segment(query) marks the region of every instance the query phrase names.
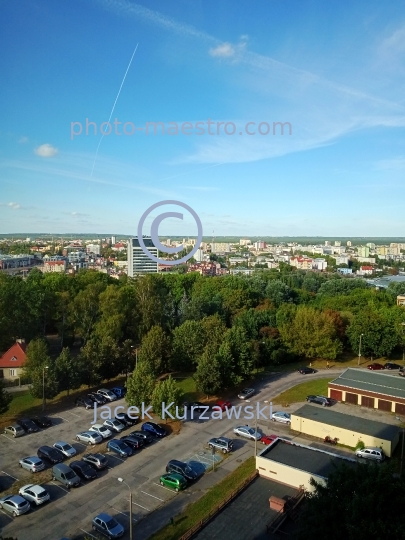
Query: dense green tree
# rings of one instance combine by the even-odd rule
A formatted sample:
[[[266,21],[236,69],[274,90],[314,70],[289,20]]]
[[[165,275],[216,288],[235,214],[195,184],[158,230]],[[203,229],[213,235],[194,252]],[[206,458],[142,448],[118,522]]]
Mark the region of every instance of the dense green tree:
[[[214,395],[222,388],[222,371],[220,362],[220,358],[218,358],[218,354],[211,348],[207,347],[199,360],[196,372],[194,376],[196,384],[197,390],[207,395]]]
[[[27,347],[26,352],[26,359],[24,365],[24,376],[28,378],[31,382],[30,389],[31,394],[37,398],[42,398],[44,394],[45,399],[51,399],[57,395],[58,391],[58,383],[55,371],[55,365],[48,354],[48,346],[44,339],[37,339],[31,341]]]
[[[143,402],[147,408],[152,402],[152,396],[155,385],[155,378],[149,364],[144,362],[138,362],[138,365],[132,374],[128,379],[126,384],[127,392],[125,399],[128,405],[138,407],[141,412]]]
[[[176,419],[176,405],[180,411],[180,408],[183,396],[183,392],[172,377],[170,376],[163,381],[159,381],[154,388],[152,396],[152,405],[154,413],[167,420],[170,416],[166,413],[163,414],[164,408]]]
[[[293,290],[288,286],[280,280],[274,280],[269,282],[266,288],[266,296],[271,300],[272,304],[276,307],[280,307],[284,303],[293,302],[296,296]]]
[[[143,339],[139,354],[139,361],[147,363],[154,374],[156,376],[166,371],[169,365],[170,351],[170,341],[161,326],[155,325],[150,330]]]
[[[67,391],[67,395],[69,395],[70,390],[79,389],[82,383],[84,367],[80,358],[76,358],[72,357],[69,348],[65,347],[55,361],[55,375],[58,382],[58,391]]]
[[[194,370],[197,364],[199,356],[202,354],[207,337],[204,332],[203,326],[200,321],[189,320],[184,322],[183,324],[174,329],[173,333],[171,361],[170,362],[171,369],[176,370],[183,370],[187,371]]]
[[[8,392],[5,390],[3,381],[0,378],[0,414],[4,414],[9,408],[9,406],[12,400],[12,394]]]

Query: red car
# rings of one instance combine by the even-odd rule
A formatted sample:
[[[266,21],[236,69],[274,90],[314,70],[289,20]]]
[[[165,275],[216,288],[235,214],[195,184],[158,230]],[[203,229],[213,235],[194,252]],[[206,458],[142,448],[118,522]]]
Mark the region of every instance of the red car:
[[[274,440],[278,438],[278,436],[276,435],[262,435],[260,442],[265,445],[267,445],[271,444]]]
[[[224,411],[228,408],[231,408],[232,404],[228,401],[220,400],[213,406],[214,409],[218,408]]]
[[[384,366],[382,364],[376,363],[374,364],[369,365],[366,367],[370,370],[380,370],[384,369]]]

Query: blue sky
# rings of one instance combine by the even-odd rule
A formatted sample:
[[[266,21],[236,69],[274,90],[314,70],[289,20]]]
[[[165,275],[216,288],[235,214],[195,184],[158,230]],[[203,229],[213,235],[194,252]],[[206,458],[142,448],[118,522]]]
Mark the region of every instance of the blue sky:
[[[27,232],[136,234],[137,222],[148,207],[162,200],[179,200],[191,206],[200,216],[205,235],[238,235],[405,236],[403,207],[405,198],[405,1],[334,2],[207,0],[157,0],[139,3],[128,0],[21,0],[14,2],[0,2],[0,57],[2,118],[0,125],[0,233]],[[100,124],[108,121],[115,102],[111,121],[127,122],[144,129],[147,122],[177,123],[180,132],[182,123],[208,122],[228,122],[228,132],[235,124],[236,135],[216,134],[189,135],[145,134],[145,129],[132,135],[116,134],[100,137]],[[160,235],[196,235],[196,225],[186,211],[183,221],[169,218],[160,225]],[[286,126],[284,134],[272,134],[273,122],[290,122],[292,133]],[[85,134],[86,119],[97,124],[98,134]],[[72,122],[83,125],[82,135],[71,136]],[[144,234],[158,212],[154,210],[146,222]],[[270,126],[269,135],[257,134],[258,124],[264,132]],[[253,122],[248,129],[256,135],[245,134],[246,123]],[[180,209],[168,206],[163,211]]]

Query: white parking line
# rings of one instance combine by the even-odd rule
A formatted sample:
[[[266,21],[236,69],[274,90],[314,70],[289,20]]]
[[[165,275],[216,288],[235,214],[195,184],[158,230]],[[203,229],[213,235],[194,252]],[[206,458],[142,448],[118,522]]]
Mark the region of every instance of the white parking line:
[[[80,418],[80,415],[76,414],[77,413],[73,413],[70,411],[65,411],[68,413]]]
[[[159,499],[161,498],[155,496],[143,491],[140,492],[143,493],[149,496],[159,500],[163,502],[165,502],[163,499]]]
[[[57,487],[58,487],[67,493],[69,493],[71,492],[67,490],[61,486],[57,484],[52,481],[50,482]]]
[[[127,514],[114,508],[114,507],[112,507],[113,509],[114,510],[119,513],[125,516],[129,519],[129,518]],[[137,522],[138,521],[137,519],[133,517],[133,519],[132,517],[133,521]]]
[[[2,472],[8,476],[12,478],[17,481],[18,481],[18,479],[4,471],[0,471]]]
[[[65,418],[59,415],[57,416],[52,417],[55,418],[60,418],[65,421],[69,423],[69,422],[70,421]]]
[[[4,511],[5,510],[0,509],[0,513],[1,512],[5,515],[11,518],[12,519],[14,518],[9,514]]]
[[[118,457],[114,455],[110,455],[110,457],[120,460],[122,462],[126,461],[124,460],[123,459]]]
[[[80,528],[80,530],[86,534],[87,535],[91,536],[91,537],[96,539],[97,540],[97,537],[96,537],[92,534]]]
[[[9,440],[15,443],[16,441],[9,437],[5,434],[3,433],[4,434],[0,434]]]
[[[72,439],[76,444],[81,445],[85,447],[89,446],[87,445],[82,442],[75,440],[77,439]]]
[[[172,493],[177,493],[171,489],[166,487],[167,486],[163,486],[160,484],[153,482],[153,484],[158,486],[171,492]]]
[[[149,512],[150,510],[137,503],[133,502],[131,503]],[[128,503],[129,501],[129,499],[125,499],[127,500]]]

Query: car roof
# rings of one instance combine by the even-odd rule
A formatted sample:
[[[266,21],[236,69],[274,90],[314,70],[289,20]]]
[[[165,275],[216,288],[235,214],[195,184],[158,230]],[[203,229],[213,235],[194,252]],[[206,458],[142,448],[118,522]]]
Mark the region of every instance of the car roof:
[[[68,443],[65,441],[58,441],[53,444],[64,445],[68,444],[66,445],[72,446],[69,444],[71,443]]]
[[[171,464],[179,465],[184,466],[188,466],[188,464],[184,462],[174,459],[173,459],[168,462],[168,465]]]
[[[44,489],[42,486],[33,484],[29,484],[22,487],[21,490],[31,489],[34,493],[40,493],[45,490]]]
[[[21,459],[24,460],[28,460],[38,462],[42,461],[41,460],[39,457],[35,456],[28,456]]]
[[[101,513],[94,517],[95,520],[97,518],[103,521],[108,521],[112,519],[112,516],[104,512]]]
[[[362,449],[365,450],[369,450],[383,452],[383,450],[381,448],[377,447],[366,446],[366,447]]]

